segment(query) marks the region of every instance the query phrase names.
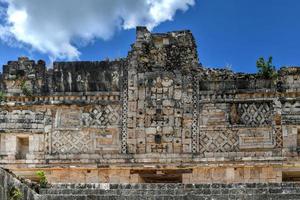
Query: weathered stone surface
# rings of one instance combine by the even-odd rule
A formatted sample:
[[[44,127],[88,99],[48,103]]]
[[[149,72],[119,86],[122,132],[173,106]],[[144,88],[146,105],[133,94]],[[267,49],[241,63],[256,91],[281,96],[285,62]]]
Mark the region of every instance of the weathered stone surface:
[[[55,62],[52,69],[47,69],[43,61],[36,62],[24,57],[7,63],[0,78],[0,87],[5,96],[0,106],[0,166],[11,169],[18,175],[34,179],[36,170],[42,168],[51,183],[117,183],[174,182],[188,184],[211,183],[269,183],[300,180],[299,148],[300,144],[300,67],[281,68],[276,79],[266,80],[255,74],[235,73],[229,70],[204,68],[199,62],[195,42],[191,31],[178,31],[166,33],[150,33],[145,27],[137,27],[136,40],[126,58],[113,61],[87,62]],[[226,190],[202,188],[201,192],[211,198],[218,199]],[[183,194],[187,198],[197,198],[198,193],[191,191]],[[148,194],[132,191],[132,197],[137,199]],[[227,191],[228,195],[222,197],[230,199],[230,195],[236,195],[232,188],[232,193]],[[93,196],[78,196],[79,199],[98,198]],[[159,191],[167,196],[176,192],[172,190],[167,192]],[[271,197],[273,194],[263,194],[258,198]],[[233,198],[243,198],[249,194],[242,191],[242,196]]]
[[[20,200],[75,200],[101,199],[113,200],[126,199],[130,200],[135,199],[176,199],[180,200],[191,199],[207,199],[214,200],[218,199],[222,200],[227,199],[261,199],[265,200],[284,199],[300,199],[300,191],[298,183],[268,184],[257,183],[245,184],[163,184],[105,184],[101,183],[93,184],[55,184],[47,188],[38,188],[33,185],[29,186],[21,182],[4,170],[0,169],[0,195],[1,199],[5,200],[10,198],[9,191],[12,187],[19,188],[23,196]],[[37,189],[39,194],[32,190]]]

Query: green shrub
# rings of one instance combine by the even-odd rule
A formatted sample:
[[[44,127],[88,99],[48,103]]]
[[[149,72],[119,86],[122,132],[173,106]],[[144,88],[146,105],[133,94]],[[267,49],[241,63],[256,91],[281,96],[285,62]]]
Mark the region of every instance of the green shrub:
[[[2,91],[0,91],[0,102],[4,101],[5,99],[5,93]]]
[[[42,188],[45,188],[47,186],[48,182],[44,171],[37,171],[36,174],[37,175],[39,179],[39,183]]]
[[[23,94],[26,96],[31,97],[32,96],[32,92],[26,85],[26,81],[24,80],[22,80],[20,84],[21,89]]]
[[[23,195],[19,188],[16,188],[14,185],[10,190],[10,195],[9,193],[10,199],[11,200],[21,200],[23,196]]]
[[[264,61],[266,60],[262,57],[261,57],[257,60],[256,65],[259,71],[258,72],[259,75],[264,78],[268,79],[272,79],[277,77],[277,72],[275,68],[275,66],[273,66],[272,61],[273,60],[272,56],[270,57],[269,57],[268,61]]]

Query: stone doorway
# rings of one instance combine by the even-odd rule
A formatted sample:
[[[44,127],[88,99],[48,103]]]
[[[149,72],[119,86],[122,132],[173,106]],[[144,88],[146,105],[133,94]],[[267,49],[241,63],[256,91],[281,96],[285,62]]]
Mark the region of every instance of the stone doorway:
[[[26,159],[26,156],[29,152],[29,138],[27,137],[17,137],[16,154],[16,159]]]
[[[138,174],[140,182],[145,183],[182,183],[183,181],[183,174],[188,173],[192,173],[192,169],[185,169],[183,170],[131,170],[130,173],[133,174]]]
[[[286,171],[282,173],[282,181],[285,182],[300,182],[300,171]]]

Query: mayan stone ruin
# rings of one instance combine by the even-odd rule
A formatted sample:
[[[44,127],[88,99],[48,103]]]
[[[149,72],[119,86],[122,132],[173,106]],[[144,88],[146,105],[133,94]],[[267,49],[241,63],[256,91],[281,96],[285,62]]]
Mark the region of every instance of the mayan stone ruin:
[[[50,184],[64,183],[68,184],[83,183],[90,184],[101,183],[116,184],[165,183],[202,184],[267,183],[295,182],[300,181],[300,67],[283,67],[278,72],[278,77],[274,79],[264,79],[254,74],[235,73],[229,70],[205,68],[200,64],[194,38],[190,31],[179,31],[164,33],[151,33],[144,27],[137,27],[136,40],[126,58],[111,61],[87,62],[55,62],[52,69],[48,69],[42,60],[34,61],[22,56],[16,61],[9,61],[3,68],[0,87],[2,92],[0,111],[0,166],[26,179],[36,180],[36,171],[43,170]]]

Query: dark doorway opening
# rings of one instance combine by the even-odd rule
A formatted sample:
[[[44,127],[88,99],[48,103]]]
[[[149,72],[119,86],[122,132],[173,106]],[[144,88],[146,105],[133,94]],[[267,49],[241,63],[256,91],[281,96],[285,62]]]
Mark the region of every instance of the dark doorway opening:
[[[287,172],[282,172],[282,181],[285,182],[300,182],[300,171],[285,171]]]
[[[29,138],[27,137],[17,137],[17,144],[16,148],[17,147],[16,151],[17,151],[16,155],[16,159],[26,159],[26,156],[29,152]]]
[[[131,170],[131,174],[139,174],[140,179],[142,183],[182,183],[183,181],[183,174],[186,173],[192,173],[192,169],[187,169],[183,170]]]

